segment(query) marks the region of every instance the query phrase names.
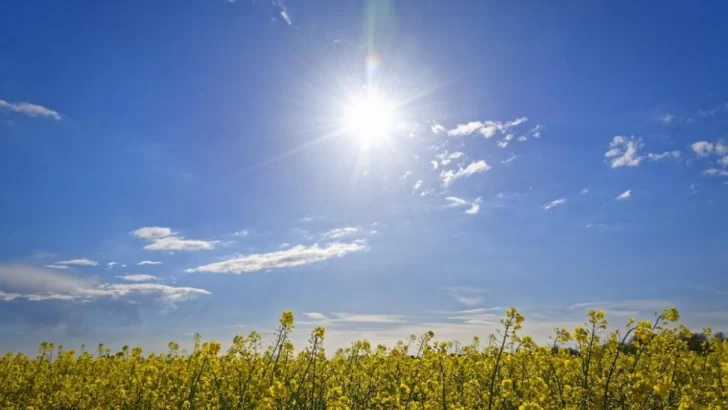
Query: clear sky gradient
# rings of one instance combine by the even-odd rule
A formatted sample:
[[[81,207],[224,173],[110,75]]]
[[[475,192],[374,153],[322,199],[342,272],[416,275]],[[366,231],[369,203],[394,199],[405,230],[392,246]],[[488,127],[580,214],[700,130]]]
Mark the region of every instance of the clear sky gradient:
[[[719,2],[497,1],[130,1],[114,2],[4,1],[0,7],[0,335],[0,350],[33,351],[42,339],[70,345],[131,344],[161,351],[169,340],[188,341],[192,332],[223,341],[253,329],[268,332],[283,309],[296,311],[301,341],[310,327],[325,324],[330,348],[361,338],[387,343],[432,329],[439,338],[464,340],[493,331],[504,307],[517,306],[527,317],[525,329],[543,342],[554,327],[578,325],[587,309],[603,308],[615,326],[675,304],[689,327],[728,329],[728,70],[726,6]],[[374,114],[360,103],[377,95]]]

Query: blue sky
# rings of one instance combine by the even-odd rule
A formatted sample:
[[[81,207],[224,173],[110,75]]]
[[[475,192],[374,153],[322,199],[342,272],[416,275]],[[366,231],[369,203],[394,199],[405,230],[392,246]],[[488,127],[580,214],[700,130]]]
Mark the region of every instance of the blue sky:
[[[235,333],[271,329],[282,309],[296,310],[301,341],[310,327],[325,323],[330,347],[359,338],[388,342],[433,329],[438,337],[463,340],[492,331],[504,306],[516,306],[527,315],[527,331],[544,340],[554,327],[577,325],[588,308],[603,308],[616,324],[676,304],[688,326],[728,329],[728,251],[728,95],[725,5],[676,2],[508,2],[398,2],[212,1],[189,2],[5,2],[0,8],[0,187],[0,349],[33,351],[46,338],[68,345],[135,344],[162,350],[169,340],[187,341],[193,332],[228,342]]]

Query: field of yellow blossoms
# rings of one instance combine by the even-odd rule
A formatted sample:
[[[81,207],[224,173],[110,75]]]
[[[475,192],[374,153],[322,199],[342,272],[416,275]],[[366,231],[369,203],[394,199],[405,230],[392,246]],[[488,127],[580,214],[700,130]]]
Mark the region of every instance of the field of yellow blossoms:
[[[623,329],[609,332],[603,311],[590,311],[585,326],[570,331],[556,328],[552,346],[539,346],[520,332],[524,317],[515,309],[507,310],[500,332],[486,341],[475,339],[467,347],[437,340],[432,332],[389,347],[371,345],[366,341],[354,342],[351,347],[329,354],[324,351],[325,329],[314,329],[307,347],[295,350],[290,340],[295,321],[292,311],[283,312],[273,344],[263,349],[258,333],[236,337],[227,352],[216,342],[201,343],[197,336],[193,352],[185,353],[172,341],[166,354],[144,355],[140,348],[125,348],[114,354],[100,346],[98,352],[81,354],[44,342],[37,357],[9,353],[0,358],[0,409],[414,409],[728,409],[728,342],[708,335],[699,349],[688,348],[689,329],[677,324],[679,315],[676,309],[667,309],[650,321],[629,321]]]

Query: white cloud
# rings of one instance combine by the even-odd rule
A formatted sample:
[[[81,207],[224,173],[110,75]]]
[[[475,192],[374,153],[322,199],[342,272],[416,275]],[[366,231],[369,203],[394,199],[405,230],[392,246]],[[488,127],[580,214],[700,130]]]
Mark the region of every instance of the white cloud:
[[[420,178],[415,184],[413,188],[413,193],[417,192],[421,187],[423,183],[423,182]]]
[[[128,274],[124,275],[120,275],[115,277],[123,280],[133,282],[151,282],[161,280],[161,278],[152,275],[144,274]]]
[[[286,10],[285,9],[280,12],[281,17],[285,20],[288,25],[291,25],[292,23],[292,22]]]
[[[18,103],[11,103],[0,99],[0,109],[5,109],[22,114],[32,117],[44,117],[51,118],[55,120],[60,120],[61,116],[58,112],[40,105],[22,102]]]
[[[432,133],[437,134],[441,133],[441,132],[445,131],[445,127],[438,123],[434,121],[433,120],[430,124],[430,126]]]
[[[567,203],[567,199],[565,198],[561,198],[552,201],[544,205],[543,208],[545,210],[549,210],[553,208],[565,205]]]
[[[728,171],[720,169],[712,168],[710,169],[706,169],[703,173],[704,175],[709,176],[719,176],[723,177],[728,176]]]
[[[707,141],[698,141],[691,145],[692,150],[699,156],[706,156],[712,153],[714,148],[714,144]]]
[[[448,135],[453,136],[457,136],[470,135],[484,127],[484,123],[478,121],[470,122],[466,124],[460,124],[456,126],[457,127],[448,131]]]
[[[260,254],[253,254],[224,261],[201,266],[191,269],[187,269],[186,272],[196,272],[229,273],[238,274],[254,272],[261,270],[292,267],[325,260],[335,257],[342,257],[350,253],[363,251],[367,249],[366,241],[360,240],[349,243],[335,242],[322,247],[317,244],[310,246],[298,245],[289,249]]]
[[[721,166],[728,167],[728,156],[726,156],[719,159],[718,162]]]
[[[631,190],[627,190],[615,198],[618,200],[622,200],[627,199],[631,197],[632,192]]]
[[[438,164],[438,162],[433,160],[433,161],[430,162],[435,170],[438,169],[439,162]]]
[[[172,235],[173,233],[171,229],[167,227],[144,227],[136,230],[132,232],[133,235],[141,239],[151,240],[156,239],[163,238]]]
[[[666,125],[667,125],[671,124],[674,119],[674,115],[670,114],[665,114],[661,116],[660,115],[659,121]]]
[[[449,164],[453,160],[462,157],[464,154],[461,152],[455,152],[450,154],[446,151],[436,156],[440,159],[440,164],[444,166]]]
[[[504,138],[498,141],[497,144],[500,148],[506,148],[511,140],[515,137],[514,136],[513,134],[507,134]]]
[[[114,266],[120,264],[117,262],[111,261],[113,262],[108,262],[107,265],[107,269],[110,269],[114,267]]]
[[[323,237],[327,239],[336,239],[345,237],[350,236],[356,234],[360,231],[359,227],[343,227],[341,228],[337,228],[325,233]]]
[[[315,312],[304,312],[303,315],[310,319],[317,320],[328,320],[329,318],[323,314]]]
[[[88,266],[97,266],[98,262],[84,258],[79,258],[81,259],[76,259],[59,261],[55,262],[55,265],[65,265]]]
[[[214,248],[217,241],[194,240],[185,238],[172,231],[169,227],[144,227],[131,232],[134,236],[151,242],[142,249],[153,251],[186,251],[209,250]]]
[[[723,141],[719,141],[715,143],[713,143],[706,141],[698,141],[691,145],[692,150],[699,156],[704,157],[709,155],[714,154],[720,157],[728,156],[728,146]]]
[[[679,159],[681,155],[680,151],[675,150],[673,151],[668,151],[661,153],[648,153],[647,156],[648,159],[653,161],[657,161],[675,159]]]
[[[479,121],[475,121],[464,124],[459,124],[455,128],[448,131],[448,136],[461,136],[470,135],[476,132],[480,133],[484,138],[490,138],[497,132],[504,134],[509,130],[528,121],[527,117],[522,117],[511,121],[506,122],[494,121],[487,121],[483,122]]]
[[[587,188],[583,188],[585,189],[582,189],[580,193],[583,194],[587,194],[589,191],[589,189]]]
[[[718,141],[715,145],[715,151],[718,156],[723,156],[728,155],[728,145],[727,145],[722,141]]]
[[[444,198],[451,203],[449,203],[448,207],[454,207],[469,206],[469,209],[464,212],[471,215],[476,214],[480,211],[480,204],[481,199],[479,196],[475,201],[471,202],[467,201],[461,198],[451,196]]]
[[[644,145],[641,139],[633,137],[615,136],[609,146],[610,150],[605,153],[605,157],[610,159],[611,167],[615,168],[624,166],[633,167],[639,166],[644,158],[639,155],[639,151]]]
[[[69,266],[65,265],[63,265],[50,264],[44,266],[49,268],[56,269],[60,269],[65,270],[70,269]]]
[[[539,124],[530,130],[531,134],[534,138],[540,138],[541,134],[541,130],[546,127],[544,126]]]
[[[214,248],[214,246],[217,242],[213,241],[193,240],[171,236],[154,240],[151,244],[146,245],[143,249],[153,251],[186,251],[209,250]]]
[[[456,172],[452,170],[448,170],[440,172],[440,177],[443,182],[445,186],[460,178],[469,177],[477,173],[488,171],[490,167],[484,160],[480,160],[471,162],[468,166],[464,168],[460,167],[458,171]]]
[[[468,202],[463,199],[456,197],[451,196],[444,198],[448,201],[450,201],[450,205],[448,206],[464,206],[469,204]]]
[[[144,260],[139,262],[136,264],[140,266],[149,265],[158,265],[163,263],[159,261]]]

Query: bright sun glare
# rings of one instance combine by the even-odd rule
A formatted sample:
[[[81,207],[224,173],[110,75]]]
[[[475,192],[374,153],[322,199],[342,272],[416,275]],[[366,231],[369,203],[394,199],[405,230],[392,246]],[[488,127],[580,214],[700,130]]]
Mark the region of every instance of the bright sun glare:
[[[393,108],[388,102],[375,93],[368,93],[352,100],[345,108],[344,117],[344,124],[347,130],[360,139],[363,144],[368,144],[377,142],[385,139],[392,130],[393,126]]]

